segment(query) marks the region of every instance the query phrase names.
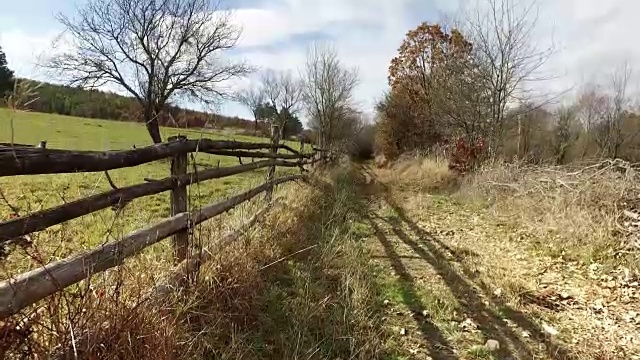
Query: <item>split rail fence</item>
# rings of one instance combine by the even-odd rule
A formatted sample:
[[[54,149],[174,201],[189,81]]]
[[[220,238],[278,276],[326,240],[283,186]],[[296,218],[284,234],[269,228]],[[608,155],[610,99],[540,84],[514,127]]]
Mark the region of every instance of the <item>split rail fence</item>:
[[[37,148],[25,145],[0,144],[0,176],[76,173],[81,172],[104,172],[113,189],[50,208],[0,222],[0,247],[31,234],[82,216],[110,207],[122,207],[134,199],[170,191],[171,212],[170,216],[146,228],[135,231],[119,239],[2,281],[0,281],[0,320],[10,316],[48,296],[101,272],[120,265],[128,258],[138,254],[144,249],[169,237],[173,239],[174,258],[179,270],[188,271],[206,259],[203,253],[191,254],[189,240],[189,232],[194,226],[230,210],[262,193],[266,193],[267,200],[271,201],[271,193],[276,185],[298,180],[305,180],[305,165],[328,161],[332,157],[328,152],[316,149],[308,153],[298,151],[284,144],[228,141],[216,141],[208,139],[190,140],[182,136],[169,138],[168,142],[142,148],[118,151],[79,151],[48,149],[43,142]],[[269,168],[267,179],[263,184],[217,203],[206,205],[189,212],[187,186],[214,179],[222,178],[256,170],[263,168]],[[109,177],[108,170],[131,167],[163,159],[171,159],[171,175],[163,179],[145,179],[144,183],[118,188]],[[209,168],[188,173],[188,154],[196,152],[238,158],[240,164],[236,166]],[[301,168],[300,174],[275,177],[275,167]],[[250,226],[268,206],[252,217],[245,225]],[[243,163],[242,158],[250,158],[251,162]],[[277,153],[285,149],[288,153]]]

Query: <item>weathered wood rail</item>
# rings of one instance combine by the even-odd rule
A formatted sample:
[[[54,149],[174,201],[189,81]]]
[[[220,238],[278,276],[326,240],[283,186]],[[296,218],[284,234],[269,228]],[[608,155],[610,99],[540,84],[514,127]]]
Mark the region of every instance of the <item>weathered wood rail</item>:
[[[169,217],[146,228],[135,231],[122,238],[43,266],[0,282],[0,319],[4,319],[49,296],[98,273],[120,265],[128,258],[137,254],[146,248],[173,235],[174,260],[184,272],[193,268],[193,262],[207,261],[208,257],[198,253],[191,254],[188,231],[195,226],[220,214],[224,213],[264,192],[269,194],[276,185],[306,179],[304,174],[273,177],[275,167],[297,167],[304,171],[304,166],[327,160],[329,153],[314,149],[313,153],[302,153],[278,142],[266,143],[255,143],[231,141],[216,141],[208,139],[188,140],[184,137],[173,137],[169,142],[137,149],[118,151],[78,151],[51,149],[41,147],[0,145],[0,176],[51,174],[104,171],[135,166],[159,160],[171,158],[171,176],[121,188],[112,185],[113,189],[87,197],[5,221],[0,223],[0,246],[15,239],[109,207],[121,207],[135,199],[164,192],[171,191],[171,213]],[[207,205],[189,212],[187,186],[209,180],[231,176],[260,169],[269,167],[269,176],[263,184],[217,203]],[[188,154],[195,152],[242,158],[251,158],[252,162],[229,167],[204,169],[188,173]],[[244,226],[251,226],[266,208],[256,214]],[[229,235],[224,237],[225,242],[234,240],[238,236]],[[278,154],[279,148],[290,152]],[[268,159],[254,162],[253,158]],[[270,150],[265,152],[255,150]]]
[[[187,140],[176,139],[178,140],[137,149],[117,151],[75,151],[19,146],[21,147],[0,146],[0,176],[71,173],[80,172],[96,172],[136,166],[158,160],[170,158],[176,155],[197,152],[215,155],[242,157],[290,159],[310,158],[314,154],[303,154],[284,144],[257,143],[230,141],[217,141],[209,139]],[[264,150],[273,148],[289,150],[292,154],[276,154],[260,152],[250,152],[246,150]]]

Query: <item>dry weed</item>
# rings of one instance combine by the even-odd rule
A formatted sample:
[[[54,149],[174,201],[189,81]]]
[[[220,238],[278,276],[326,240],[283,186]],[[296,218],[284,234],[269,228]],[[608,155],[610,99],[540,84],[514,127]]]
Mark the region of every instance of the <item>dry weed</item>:
[[[381,181],[401,191],[418,193],[427,192],[449,192],[455,190],[458,185],[458,179],[457,175],[450,171],[447,160],[441,157],[422,157],[417,155],[404,157],[395,162],[392,166],[387,169],[379,169],[377,173]]]
[[[141,288],[128,281],[126,289],[122,271],[117,274],[111,273],[119,279],[112,279],[108,286],[96,287],[85,284],[72,287],[49,297],[32,307],[0,323],[0,332],[4,341],[0,342],[0,354],[6,359],[118,359],[129,358],[152,359],[168,359],[178,352],[178,323],[151,308],[142,299]]]
[[[464,181],[455,198],[460,201],[489,204],[497,216],[513,226],[519,238],[529,238],[553,253],[589,263],[599,261],[614,263],[621,262],[625,265],[633,265],[631,254],[638,251],[636,244],[630,243],[630,232],[620,224],[625,210],[633,211],[640,206],[640,177],[633,165],[618,160],[604,162],[584,167],[542,167],[517,164],[491,164],[484,167]]]
[[[194,234],[193,243],[214,250],[214,258],[201,267],[198,276],[192,279],[189,287],[158,302],[147,301],[150,288],[162,277],[158,256],[153,252],[143,254],[121,267],[94,277],[92,287],[85,282],[46,299],[0,324],[2,357],[9,359],[37,358],[85,359],[165,359],[178,357],[186,359],[335,358],[370,359],[379,351],[380,334],[373,308],[376,304],[376,292],[368,272],[368,265],[353,229],[357,205],[353,178],[341,171],[311,185],[293,185],[280,189],[287,205],[276,207],[241,239],[224,248],[211,247],[237,218],[245,218],[254,210],[237,211],[208,223]]]

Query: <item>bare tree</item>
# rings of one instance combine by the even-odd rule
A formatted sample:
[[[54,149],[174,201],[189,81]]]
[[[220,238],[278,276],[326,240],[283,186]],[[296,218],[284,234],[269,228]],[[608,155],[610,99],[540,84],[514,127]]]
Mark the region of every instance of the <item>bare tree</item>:
[[[258,121],[261,117],[263,112],[262,109],[265,104],[265,92],[260,88],[253,87],[251,88],[239,91],[233,96],[235,100],[243,105],[251,111],[254,118],[255,125],[254,128],[254,134],[257,134],[258,130]]]
[[[342,151],[347,150],[354,145],[360,132],[364,129],[367,124],[367,120],[364,113],[351,106],[345,106],[336,118],[339,121],[336,121],[332,124],[333,128],[330,136],[327,137],[329,142],[328,147],[333,149]]]
[[[608,101],[607,96],[599,92],[596,86],[592,85],[587,85],[579,94],[577,99],[578,117],[586,132],[592,131],[594,126],[603,119],[606,109]]]
[[[536,104],[524,102],[520,104],[518,107],[510,110],[505,118],[504,141],[503,147],[501,151],[502,155],[513,155],[515,158],[529,162],[538,163],[552,154],[545,154],[545,149],[548,148],[551,133],[555,128],[553,115],[547,109]],[[541,146],[541,142],[547,144],[546,146]],[[513,152],[510,151],[512,147]]]
[[[538,8],[535,0],[526,3],[516,0],[483,0],[466,19],[466,35],[473,44],[473,55],[479,67],[482,81],[488,92],[489,106],[489,117],[492,129],[491,133],[492,149],[494,153],[502,132],[508,105],[519,102],[531,102],[533,95],[532,82],[546,80],[539,71],[553,53],[553,47],[539,48],[534,38],[538,17]]]
[[[576,131],[577,113],[577,109],[573,106],[566,106],[558,109],[556,115],[555,123],[553,129],[554,129],[553,144],[554,157],[556,164],[564,164],[567,162],[569,149],[575,142],[580,134]]]
[[[300,111],[302,99],[302,82],[298,79],[294,78],[291,71],[283,72],[278,72],[271,70],[267,70],[262,77],[262,89],[265,99],[272,106],[275,113],[275,119],[273,119],[280,130],[280,136],[282,136],[284,131],[284,126],[288,116],[293,116]]]
[[[161,143],[158,116],[169,99],[184,97],[208,103],[228,94],[221,86],[222,82],[247,73],[250,69],[245,64],[222,60],[221,54],[226,50],[234,48],[240,35],[240,30],[232,24],[230,12],[219,11],[218,3],[207,0],[88,0],[84,6],[79,8],[74,18],[61,14],[57,17],[71,37],[70,49],[52,58],[47,67],[60,71],[69,84],[93,88],[113,84],[131,94],[142,106],[143,118],[154,143]]]
[[[262,74],[261,84],[261,88],[271,110],[272,115],[271,120],[272,124],[271,143],[276,146],[285,135],[285,127],[287,120],[294,117],[298,111],[299,113],[302,96],[302,88],[300,80],[293,77],[291,71],[283,72],[278,72],[269,70]],[[267,180],[274,179],[276,167],[273,166],[269,168],[267,175]],[[266,199],[270,202],[272,194],[272,188],[266,194]],[[277,153],[278,149],[275,146],[270,152]]]
[[[627,95],[628,85],[632,70],[626,61],[623,65],[616,69],[612,75],[611,82],[611,88],[612,92],[608,98],[608,102],[605,109],[604,115],[596,130],[596,140],[604,155],[610,158],[618,158],[621,148],[627,136],[635,136],[635,134],[624,134],[622,130],[628,108],[630,103]]]
[[[429,93],[432,103],[432,110],[439,120],[442,131],[457,136],[462,135],[468,143],[475,144],[478,140],[487,138],[491,129],[487,122],[489,111],[489,96],[482,77],[483,75],[470,53],[472,48],[471,43],[464,43],[465,49],[458,48],[451,52],[455,55],[449,57],[446,62],[431,73],[433,85]],[[462,38],[460,33],[454,29],[452,39]]]
[[[576,101],[577,117],[584,131],[581,158],[585,158],[591,151],[591,144],[597,139],[594,134],[597,128],[605,119],[609,106],[609,96],[603,92],[595,85],[589,84],[580,92]]]
[[[303,77],[304,87],[304,102],[307,113],[310,119],[310,124],[319,134],[320,146],[324,148],[330,148],[340,128],[339,122],[355,118],[352,112],[352,103],[353,91],[358,83],[358,74],[356,69],[346,69],[338,58],[336,50],[328,45],[314,44],[308,51]]]

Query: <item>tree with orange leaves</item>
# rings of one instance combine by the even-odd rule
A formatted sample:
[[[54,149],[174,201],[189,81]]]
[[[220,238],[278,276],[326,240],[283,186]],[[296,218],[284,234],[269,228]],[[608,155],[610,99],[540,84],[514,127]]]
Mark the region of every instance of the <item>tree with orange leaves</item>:
[[[380,117],[377,144],[386,155],[391,157],[407,151],[426,149],[460,133],[476,140],[476,126],[469,126],[470,121],[475,124],[482,118],[482,111],[477,111],[482,91],[474,82],[476,70],[471,54],[473,45],[456,29],[447,32],[440,24],[431,24],[424,22],[415,29],[408,32],[398,51],[398,55],[391,61],[388,79],[391,89],[385,100],[378,107]]]

